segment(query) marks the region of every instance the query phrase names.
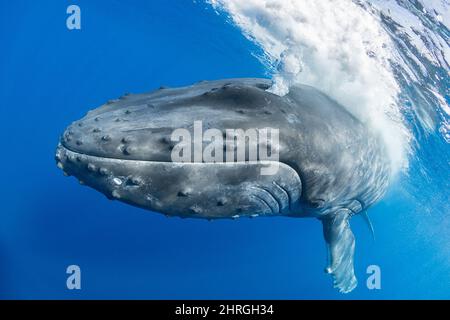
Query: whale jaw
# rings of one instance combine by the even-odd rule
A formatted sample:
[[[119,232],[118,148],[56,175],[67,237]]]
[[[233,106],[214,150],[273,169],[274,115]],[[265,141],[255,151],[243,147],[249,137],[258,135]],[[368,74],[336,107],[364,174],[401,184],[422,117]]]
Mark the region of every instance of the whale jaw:
[[[284,164],[278,163],[277,175],[265,176],[260,174],[262,168],[270,164],[266,162],[204,163],[181,163],[117,159],[92,156],[74,152],[59,144],[56,155],[58,165],[67,175],[74,176],[83,184],[91,187],[103,193],[110,199],[116,199],[138,207],[171,216],[208,219],[230,218],[285,215],[291,215],[295,212],[299,212],[299,201],[301,194],[301,181],[295,170]]]

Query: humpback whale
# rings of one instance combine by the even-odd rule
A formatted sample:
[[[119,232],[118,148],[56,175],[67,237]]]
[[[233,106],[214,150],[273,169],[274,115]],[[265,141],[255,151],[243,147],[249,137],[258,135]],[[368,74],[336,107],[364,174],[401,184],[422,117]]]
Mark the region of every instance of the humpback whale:
[[[75,176],[80,182],[101,192],[110,198],[166,215],[187,218],[217,219],[226,218],[285,216],[296,218],[315,218],[321,220],[329,257],[325,271],[332,275],[334,286],[344,293],[352,291],[357,285],[354,269],[355,239],[350,227],[351,216],[362,214],[386,192],[390,177],[390,165],[382,139],[334,100],[313,87],[302,85],[295,86],[283,97],[268,92],[272,82],[265,79],[228,79],[215,81],[203,81],[183,88],[162,88],[146,94],[127,94],[87,113],[85,117],[72,123],[61,136],[56,152],[57,165],[67,175]],[[261,175],[261,170],[266,164],[262,158],[250,159],[247,152],[243,161],[208,161],[202,158],[188,162],[173,161],[171,154],[176,146],[172,134],[177,128],[192,130],[195,121],[202,121],[204,127],[222,130],[233,128],[249,129],[270,127],[279,129],[277,169],[272,175]]]

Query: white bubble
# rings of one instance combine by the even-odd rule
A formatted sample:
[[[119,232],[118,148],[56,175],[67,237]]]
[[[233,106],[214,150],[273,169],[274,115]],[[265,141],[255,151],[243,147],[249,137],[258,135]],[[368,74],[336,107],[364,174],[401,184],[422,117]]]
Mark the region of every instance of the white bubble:
[[[327,94],[344,106],[370,128],[374,129],[384,138],[394,171],[407,166],[407,158],[411,134],[405,124],[397,99],[400,89],[390,65],[392,57],[391,40],[376,17],[350,0],[286,0],[282,1],[264,0],[213,0],[212,4],[215,8],[223,10],[229,14],[233,22],[242,29],[245,35],[260,46],[264,52],[262,60],[273,73],[273,84],[269,91],[282,96],[289,92],[289,87],[298,83],[314,86]]]

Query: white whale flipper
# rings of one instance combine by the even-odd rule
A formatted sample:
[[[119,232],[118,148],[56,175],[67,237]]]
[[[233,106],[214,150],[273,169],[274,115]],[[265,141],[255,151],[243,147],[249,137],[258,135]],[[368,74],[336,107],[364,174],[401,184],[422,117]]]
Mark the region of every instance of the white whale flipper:
[[[329,261],[325,272],[332,274],[334,281],[334,287],[338,288],[340,292],[347,293],[353,290],[357,285],[357,281],[354,272],[354,265],[353,265],[355,245],[355,239],[350,227],[349,221],[351,212],[347,209],[340,209],[334,213],[322,218],[323,230],[329,253]]]

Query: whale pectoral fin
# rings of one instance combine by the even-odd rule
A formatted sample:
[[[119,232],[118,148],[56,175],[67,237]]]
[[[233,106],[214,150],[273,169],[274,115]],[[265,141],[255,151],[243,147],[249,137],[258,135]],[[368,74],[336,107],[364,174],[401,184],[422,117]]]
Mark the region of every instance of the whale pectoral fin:
[[[338,288],[343,293],[347,293],[353,290],[357,285],[357,281],[354,272],[354,261],[355,239],[350,227],[349,221],[350,217],[350,211],[346,209],[341,209],[336,212],[321,219],[322,220],[324,236],[327,244],[329,260],[326,272],[332,274],[334,281],[334,287]]]

